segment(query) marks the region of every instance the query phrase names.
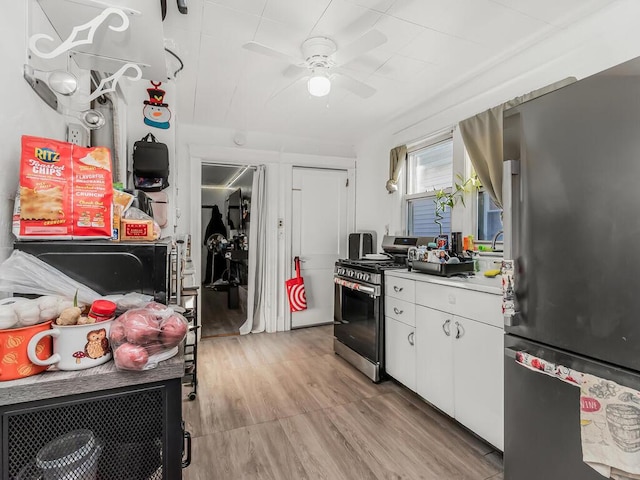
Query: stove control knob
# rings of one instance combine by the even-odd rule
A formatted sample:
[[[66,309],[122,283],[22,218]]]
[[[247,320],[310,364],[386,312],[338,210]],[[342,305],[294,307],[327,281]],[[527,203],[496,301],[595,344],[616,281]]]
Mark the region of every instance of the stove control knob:
[[[369,274],[363,274],[363,276],[362,280],[366,281],[370,281],[370,279],[371,275]]]

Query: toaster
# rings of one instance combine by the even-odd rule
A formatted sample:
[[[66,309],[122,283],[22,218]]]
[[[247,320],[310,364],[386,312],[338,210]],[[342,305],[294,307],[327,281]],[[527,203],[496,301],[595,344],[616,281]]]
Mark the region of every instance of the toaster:
[[[376,232],[369,231],[367,232],[358,232],[349,234],[348,241],[348,258],[351,260],[357,260],[364,257],[367,254],[376,253],[376,242],[377,244]]]

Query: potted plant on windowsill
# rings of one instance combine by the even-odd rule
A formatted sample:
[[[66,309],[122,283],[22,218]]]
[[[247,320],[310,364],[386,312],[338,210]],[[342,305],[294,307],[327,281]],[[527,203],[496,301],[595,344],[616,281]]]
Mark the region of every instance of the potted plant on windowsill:
[[[449,192],[444,189],[437,190],[434,201],[435,205],[435,222],[439,227],[440,236],[443,234],[442,223],[447,206],[452,209],[459,201],[466,207],[464,198],[465,194],[473,190],[478,190],[481,186],[480,180],[474,171],[466,180],[461,174],[456,174],[457,180]]]

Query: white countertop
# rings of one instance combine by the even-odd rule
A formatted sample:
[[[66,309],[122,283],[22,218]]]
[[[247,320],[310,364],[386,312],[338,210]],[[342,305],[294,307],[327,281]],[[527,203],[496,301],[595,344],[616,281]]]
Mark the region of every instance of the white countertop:
[[[457,277],[442,277],[425,273],[413,271],[410,272],[404,268],[397,270],[389,270],[385,271],[385,275],[413,280],[466,289],[498,295],[502,295],[501,279],[500,275],[493,278],[484,277],[481,273],[469,278]]]

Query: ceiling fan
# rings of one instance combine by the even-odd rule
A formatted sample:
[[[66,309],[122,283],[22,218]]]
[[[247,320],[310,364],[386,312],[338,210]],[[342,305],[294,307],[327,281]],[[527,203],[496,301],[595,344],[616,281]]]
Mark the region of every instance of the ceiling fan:
[[[253,52],[287,61],[290,65],[283,73],[284,77],[300,79],[306,78],[309,95],[321,97],[329,94],[333,82],[354,94],[367,99],[376,92],[375,88],[357,80],[344,71],[341,67],[363,54],[387,42],[386,36],[378,30],[371,30],[351,43],[339,49],[336,43],[331,39],[325,36],[317,36],[306,39],[301,46],[302,57],[296,57],[257,42],[251,41],[244,44],[243,48]]]

